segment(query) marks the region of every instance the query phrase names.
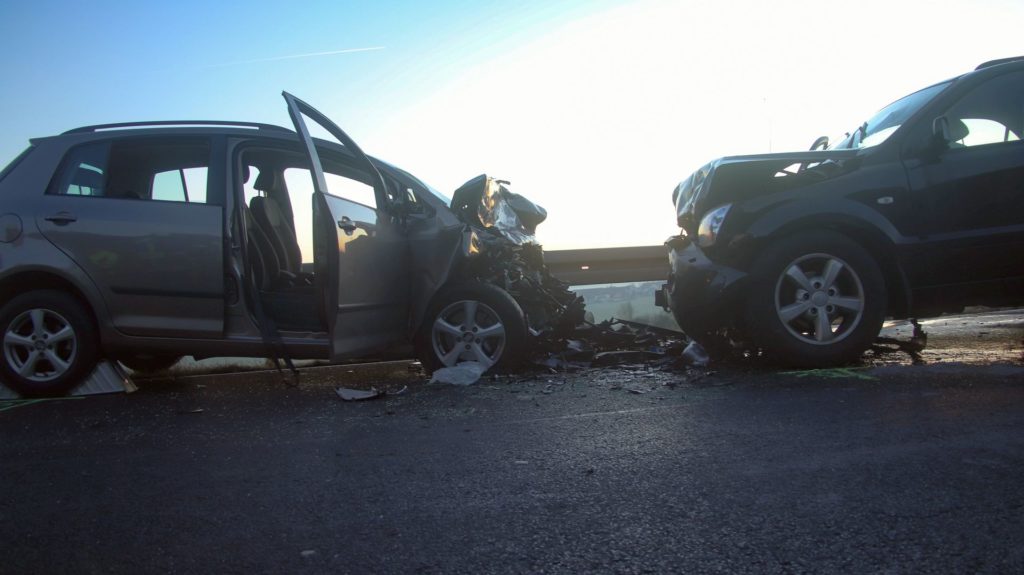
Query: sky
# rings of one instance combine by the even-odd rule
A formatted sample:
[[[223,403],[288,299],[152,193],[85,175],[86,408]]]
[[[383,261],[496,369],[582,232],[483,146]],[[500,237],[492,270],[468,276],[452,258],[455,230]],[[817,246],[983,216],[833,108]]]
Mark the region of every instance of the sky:
[[[1024,16],[1022,0],[752,1],[645,0],[331,1],[327,2],[207,1],[145,2],[6,0],[0,6],[0,56],[4,73],[0,93],[0,165],[13,158],[30,139],[93,123],[162,119],[246,120],[291,126],[280,91],[288,90],[333,119],[370,154],[400,166],[447,194],[481,172],[512,182],[512,189],[548,209],[549,217],[537,232],[546,249],[659,244],[677,231],[670,193],[677,183],[702,164],[719,156],[807,149],[818,135],[841,136],[888,103],[921,87],[964,73],[985,60],[1024,54],[1019,28]]]

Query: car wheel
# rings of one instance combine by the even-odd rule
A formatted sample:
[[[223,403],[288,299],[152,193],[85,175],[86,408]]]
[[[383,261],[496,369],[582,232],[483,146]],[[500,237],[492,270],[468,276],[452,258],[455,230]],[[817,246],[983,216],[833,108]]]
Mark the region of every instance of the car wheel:
[[[134,372],[146,374],[166,370],[174,365],[184,357],[180,355],[150,354],[138,354],[136,355],[119,358],[118,361],[130,369]]]
[[[0,380],[24,397],[33,397],[63,395],[88,375],[95,365],[98,353],[97,333],[89,314],[81,303],[65,293],[51,290],[42,290],[19,295],[0,308],[0,328],[3,334],[3,357],[0,363]]]
[[[856,359],[870,346],[880,331],[887,304],[884,278],[877,264],[869,253],[849,238],[833,231],[814,231],[792,235],[771,245],[760,254],[751,270],[746,312],[753,339],[774,361],[789,365],[808,367],[820,367],[847,363]]]
[[[492,285],[476,283],[454,285],[442,291],[429,309],[417,338],[417,352],[423,364],[431,370],[452,366],[465,361],[475,361],[497,370],[513,367],[520,361],[526,344],[527,329],[524,315],[518,303],[506,292]]]

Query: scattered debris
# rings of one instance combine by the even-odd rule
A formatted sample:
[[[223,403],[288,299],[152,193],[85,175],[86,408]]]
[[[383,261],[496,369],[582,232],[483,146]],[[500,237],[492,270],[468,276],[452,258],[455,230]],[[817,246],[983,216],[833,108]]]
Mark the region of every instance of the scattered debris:
[[[358,401],[372,399],[379,397],[384,394],[375,388],[371,388],[370,390],[361,390],[341,387],[337,387],[335,391],[342,400],[347,401]]]
[[[919,365],[924,363],[921,353],[927,345],[927,334],[916,319],[911,319],[910,321],[914,328],[910,340],[902,340],[894,338],[881,336],[877,338],[872,346],[872,350],[877,354],[904,352],[910,356],[911,360],[914,365]],[[895,346],[893,348],[885,346]]]
[[[709,364],[708,354],[701,345],[687,337],[685,333],[679,331],[632,321],[613,319],[598,324],[584,323],[577,327],[570,338],[558,340],[550,339],[535,352],[541,357],[533,361],[535,365],[554,371],[573,371],[593,367],[621,366],[642,364],[668,370],[680,370],[693,367],[704,368]]]
[[[479,362],[474,362],[470,361],[460,363],[455,366],[443,368],[434,371],[429,383],[445,383],[455,385],[470,385],[477,382],[483,374],[489,367]]]
[[[691,365],[698,367],[705,367],[709,364],[710,359],[705,349],[697,341],[691,341],[683,351],[683,356],[689,363]]]
[[[822,369],[815,369],[795,371],[780,372],[780,375],[792,375],[796,377],[816,377],[833,379],[838,378],[850,378],[873,381],[879,378],[865,373],[861,373],[865,368],[824,368]]]
[[[6,411],[20,407],[26,407],[32,405],[51,401],[84,399],[84,396],[74,396],[72,397],[40,398],[32,399],[20,399],[0,400],[0,412]]]

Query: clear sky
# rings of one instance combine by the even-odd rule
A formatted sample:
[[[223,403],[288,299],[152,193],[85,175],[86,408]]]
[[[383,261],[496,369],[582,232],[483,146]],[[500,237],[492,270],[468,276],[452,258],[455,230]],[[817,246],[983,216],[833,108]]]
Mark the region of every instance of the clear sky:
[[[676,231],[669,194],[676,183],[705,162],[721,155],[806,149],[817,136],[847,132],[885,104],[917,88],[968,71],[984,60],[1023,54],[1024,0],[863,0],[849,1],[546,0],[309,2],[223,1],[145,2],[6,0],[0,4],[0,51],[3,73],[0,95],[0,163],[5,163],[35,138],[85,124],[150,119],[215,119],[261,121],[290,126],[281,91],[288,90],[329,115],[371,154],[401,166],[446,193],[482,172],[513,181],[513,189],[547,208],[550,215],[538,234],[547,249],[657,244]]]

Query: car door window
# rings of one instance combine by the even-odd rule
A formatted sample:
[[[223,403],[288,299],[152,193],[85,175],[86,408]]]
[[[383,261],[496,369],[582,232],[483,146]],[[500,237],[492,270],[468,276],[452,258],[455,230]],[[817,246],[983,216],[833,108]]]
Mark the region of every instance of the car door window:
[[[122,140],[98,142],[76,147],[69,152],[59,176],[49,190],[50,194],[111,198],[133,200],[147,200],[210,204],[208,196],[208,173],[210,146],[206,138],[175,138],[169,139],[133,138]]]
[[[197,203],[206,203],[207,167],[195,167],[193,168],[181,168],[157,173],[153,176],[151,199],[161,201],[173,201]]]
[[[359,203],[372,208],[377,208],[377,203],[374,188],[371,186],[357,180],[338,174],[329,171],[325,171],[325,178],[328,188],[327,193]],[[330,168],[325,166],[325,170],[330,170]]]
[[[284,170],[284,178],[294,218],[296,238],[300,248],[303,263],[313,262],[313,221],[311,197],[313,193],[312,176],[309,169],[298,167],[291,167]],[[362,182],[331,171],[324,171],[329,194],[359,203],[372,208],[376,208],[376,200],[373,187]],[[326,165],[325,170],[332,170],[332,165]]]
[[[1012,72],[993,78],[973,90],[954,104],[944,114],[949,122],[952,142],[951,148],[957,148],[1004,144],[1019,141],[1024,130],[1024,72]]]

